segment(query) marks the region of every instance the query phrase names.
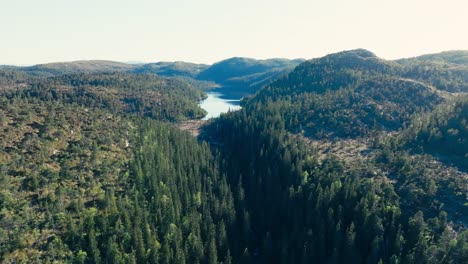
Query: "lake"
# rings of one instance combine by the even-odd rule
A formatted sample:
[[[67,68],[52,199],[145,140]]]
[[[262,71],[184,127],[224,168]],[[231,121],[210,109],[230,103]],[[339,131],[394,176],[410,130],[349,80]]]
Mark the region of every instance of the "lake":
[[[226,113],[230,110],[232,111],[237,110],[241,108],[240,104],[240,100],[236,99],[222,99],[223,94],[216,92],[207,92],[208,97],[204,100],[200,102],[200,107],[204,109],[208,112],[206,116],[202,119],[206,120],[217,117],[222,113]]]

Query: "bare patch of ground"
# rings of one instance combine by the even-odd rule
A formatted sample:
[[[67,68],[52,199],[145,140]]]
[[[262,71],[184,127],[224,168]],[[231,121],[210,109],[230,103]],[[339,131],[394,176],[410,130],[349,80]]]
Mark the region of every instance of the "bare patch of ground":
[[[205,120],[189,120],[187,121],[183,121],[176,123],[176,127],[184,131],[187,131],[193,135],[193,136],[198,137],[200,134],[201,127],[209,121]]]
[[[362,159],[366,157],[370,151],[371,147],[371,143],[369,139],[357,138],[359,139],[314,139],[305,137],[301,135],[296,135],[304,141],[318,153],[319,160],[323,160],[327,155],[331,154],[336,156],[340,159],[346,162],[350,162],[354,161],[358,159]]]

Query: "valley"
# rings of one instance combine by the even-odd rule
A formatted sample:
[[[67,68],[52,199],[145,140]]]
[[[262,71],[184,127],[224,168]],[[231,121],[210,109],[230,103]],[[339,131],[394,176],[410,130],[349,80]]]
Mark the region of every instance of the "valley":
[[[26,67],[0,66],[0,263],[350,263],[464,263],[468,255],[468,166],[468,51],[454,51],[398,60],[385,60],[364,49],[339,52],[308,60],[230,58],[211,65],[183,62],[165,62],[130,64],[107,61],[84,61],[45,64]]]

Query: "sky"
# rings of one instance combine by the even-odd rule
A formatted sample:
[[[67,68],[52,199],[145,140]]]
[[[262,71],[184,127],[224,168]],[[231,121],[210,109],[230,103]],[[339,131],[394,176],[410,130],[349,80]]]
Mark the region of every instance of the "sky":
[[[386,59],[394,59],[449,50],[468,50],[468,1],[461,0],[283,0],[95,0],[0,0],[0,64],[28,65],[51,62],[96,59],[101,59],[127,62],[186,61],[208,64],[234,56],[258,58],[313,58],[340,51],[358,48],[365,48]]]

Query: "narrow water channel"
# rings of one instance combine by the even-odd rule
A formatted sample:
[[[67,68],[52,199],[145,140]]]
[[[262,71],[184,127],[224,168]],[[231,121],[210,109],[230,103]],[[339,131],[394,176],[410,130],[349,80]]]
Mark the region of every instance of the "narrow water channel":
[[[216,92],[207,92],[208,97],[204,100],[200,102],[200,107],[204,109],[208,112],[204,119],[205,120],[218,117],[221,113],[225,113],[231,111],[237,110],[241,108],[240,104],[240,100],[231,99],[229,100],[221,98],[223,94]]]

